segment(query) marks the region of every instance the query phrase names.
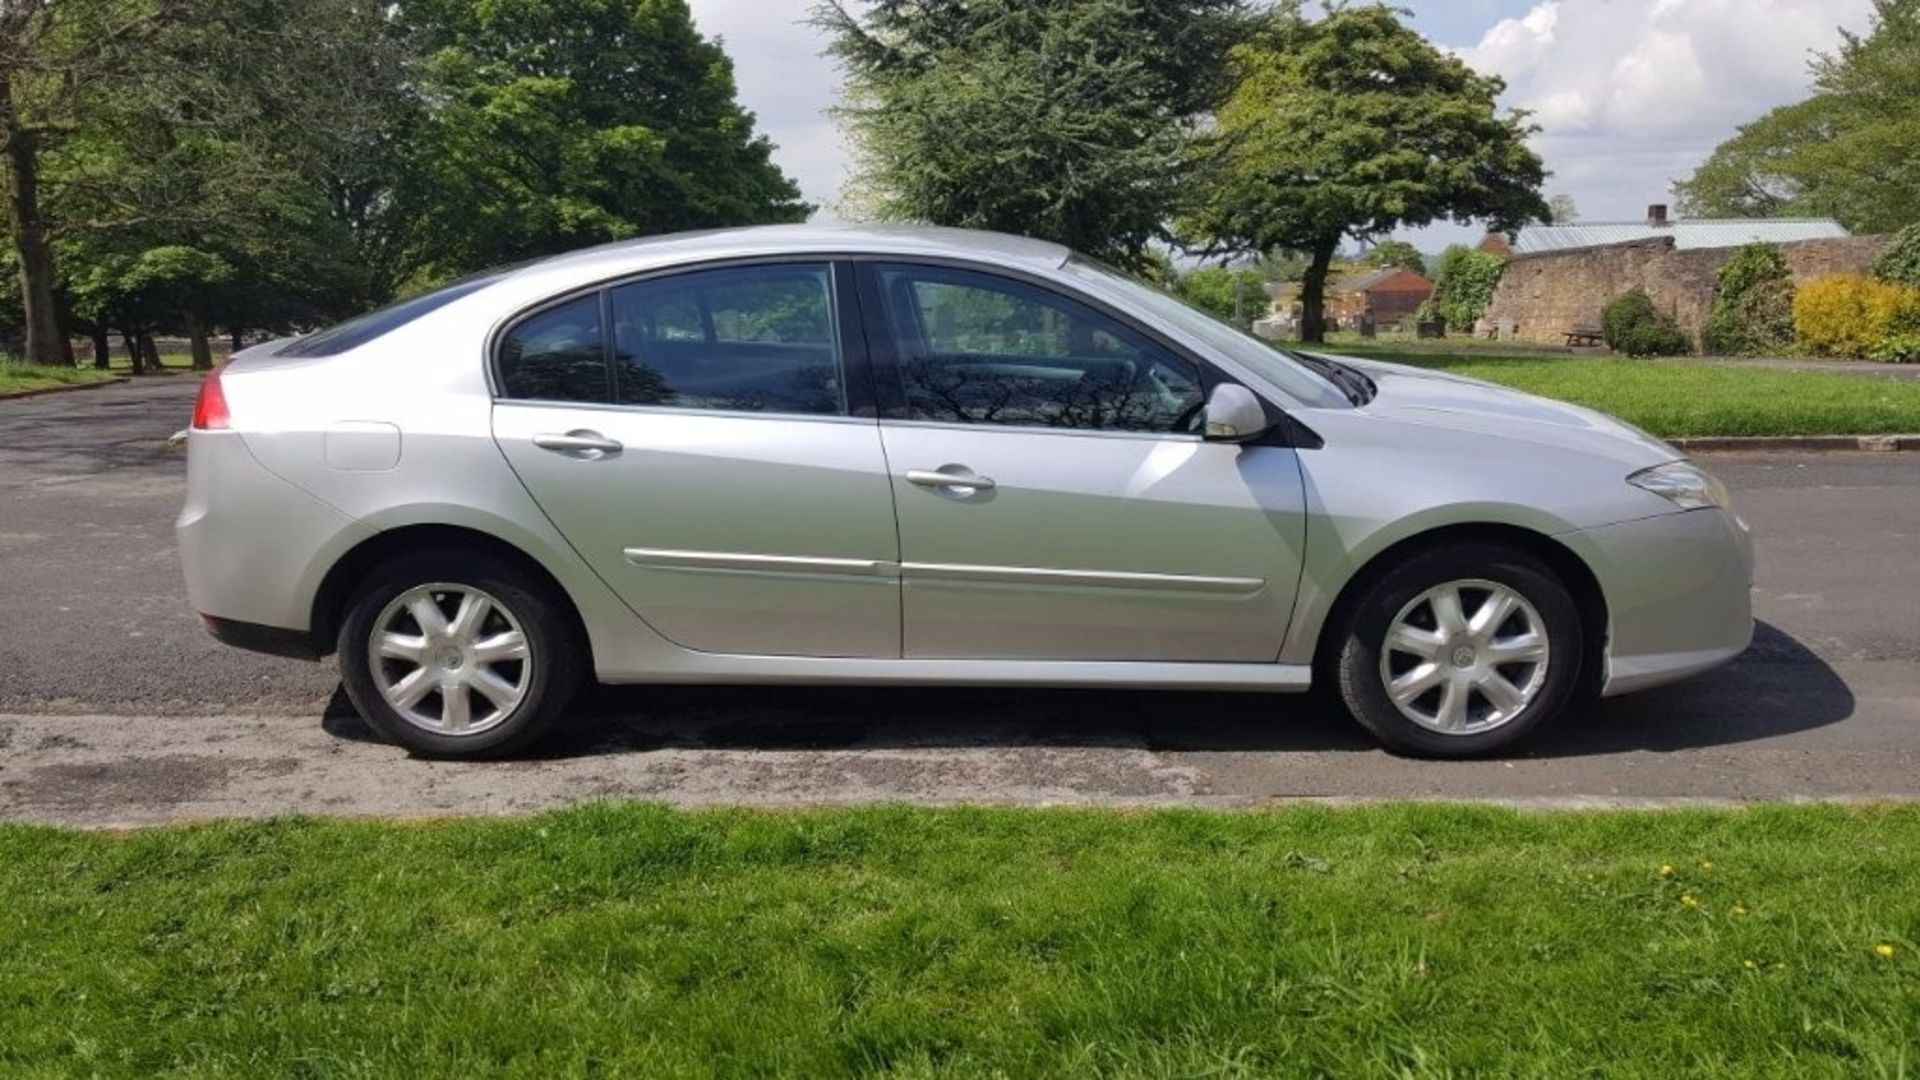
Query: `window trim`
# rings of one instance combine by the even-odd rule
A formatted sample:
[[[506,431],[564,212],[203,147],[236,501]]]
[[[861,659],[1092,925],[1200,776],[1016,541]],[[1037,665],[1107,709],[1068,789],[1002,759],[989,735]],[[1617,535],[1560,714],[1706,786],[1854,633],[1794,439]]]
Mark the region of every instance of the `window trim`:
[[[872,375],[880,402],[880,418],[884,423],[976,431],[1000,430],[1017,432],[1203,442],[1204,437],[1187,432],[1149,432],[1084,428],[1062,428],[1033,424],[980,423],[914,418],[908,411],[900,363],[888,317],[881,277],[882,266],[961,271],[1012,282],[1059,298],[1114,321],[1151,344],[1193,365],[1200,374],[1203,395],[1209,395],[1221,382],[1241,382],[1189,348],[1168,338],[1149,324],[1098,297],[1063,287],[1058,281],[1017,269],[963,259],[930,256],[862,254],[850,257],[858,272],[863,325],[872,362]],[[1252,445],[1292,445],[1285,413],[1255,390],[1274,423],[1270,434]]]
[[[874,374],[855,290],[853,268],[844,254],[816,252],[732,257],[682,263],[600,279],[518,307],[497,322],[486,338],[483,368],[489,394],[495,404],[672,413],[686,415],[815,420],[859,420],[871,423],[877,416]],[[707,409],[679,406],[624,404],[616,400],[611,292],[624,286],[709,271],[778,266],[820,266],[828,271],[829,299],[833,324],[833,336],[844,384],[845,412],[836,414]],[[506,395],[500,369],[502,348],[507,337],[525,322],[555,308],[598,294],[604,366],[608,383],[606,402],[596,402],[518,398]]]

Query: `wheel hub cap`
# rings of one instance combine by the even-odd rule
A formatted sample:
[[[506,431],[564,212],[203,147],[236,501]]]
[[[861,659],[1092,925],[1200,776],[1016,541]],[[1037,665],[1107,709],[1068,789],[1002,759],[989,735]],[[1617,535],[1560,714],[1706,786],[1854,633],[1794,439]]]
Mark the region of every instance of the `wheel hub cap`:
[[[474,735],[504,723],[525,700],[533,675],[533,660],[525,631],[515,615],[494,596],[468,585],[440,583],[411,588],[390,602],[375,621],[369,643],[369,660],[374,680],[386,702],[409,723],[441,735]]]
[[[1460,580],[1436,586],[1411,600],[1390,623],[1380,651],[1380,676],[1388,697],[1402,715],[1422,727],[1449,735],[1479,734],[1505,725],[1526,710],[1544,687],[1551,655],[1545,620],[1526,598],[1510,586],[1486,580]]]

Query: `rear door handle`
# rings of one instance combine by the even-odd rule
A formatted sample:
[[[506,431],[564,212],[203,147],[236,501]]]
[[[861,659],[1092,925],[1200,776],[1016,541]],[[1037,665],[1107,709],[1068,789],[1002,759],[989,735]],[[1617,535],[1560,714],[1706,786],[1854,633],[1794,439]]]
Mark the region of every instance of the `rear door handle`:
[[[937,470],[910,469],[904,474],[908,482],[918,486],[956,490],[992,490],[996,485],[993,479],[975,474],[963,466],[950,466]]]
[[[594,460],[619,454],[623,448],[623,444],[591,430],[577,429],[563,434],[544,433],[534,435],[531,442],[539,448],[586,460]]]

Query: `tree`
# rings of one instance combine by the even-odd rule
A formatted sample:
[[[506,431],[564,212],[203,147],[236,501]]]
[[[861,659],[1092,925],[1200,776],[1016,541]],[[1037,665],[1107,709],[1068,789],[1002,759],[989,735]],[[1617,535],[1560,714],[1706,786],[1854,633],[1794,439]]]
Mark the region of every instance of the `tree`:
[[[67,346],[56,295],[57,267],[43,189],[42,156],[75,131],[98,103],[153,77],[143,66],[143,53],[157,33],[182,16],[186,4],[181,0],[10,0],[0,5],[0,140],[6,183],[7,224],[17,265],[23,312],[23,357],[31,363],[66,364]]]
[[[772,144],[754,132],[754,117],[738,105],[730,61],[719,45],[700,36],[684,0],[403,0],[398,15],[426,52],[420,74],[427,110],[410,136],[404,182],[391,196],[390,212],[416,224],[412,270],[423,278],[434,279],[610,240],[679,230],[805,220],[811,210],[792,181],[771,162]]]
[[[1833,216],[1855,232],[1888,233],[1920,219],[1920,169],[1912,148],[1920,143],[1920,0],[1876,0],[1871,30],[1865,35],[1843,31],[1840,49],[1813,60],[1814,92],[1810,99],[1779,108],[1742,128],[1710,155],[1691,177],[1674,185],[1682,213],[1694,217]]]
[[[1363,266],[1371,268],[1400,268],[1416,274],[1424,275],[1426,271],[1426,256],[1410,243],[1398,240],[1386,240],[1372,247],[1360,260]]]
[[[1323,19],[1309,20],[1293,5],[1274,11],[1251,40],[1235,48],[1230,59],[1238,81],[1202,148],[1205,169],[1198,206],[1183,221],[1187,233],[1209,249],[1262,251],[1277,247],[1301,248],[1313,256],[1302,287],[1303,341],[1324,340],[1324,291],[1332,262],[1344,238],[1367,240],[1445,218],[1464,223],[1481,219],[1506,231],[1549,212],[1538,191],[1545,177],[1541,161],[1524,143],[1533,129],[1520,113],[1501,114],[1496,105],[1503,81],[1476,72],[1402,24],[1390,7],[1336,7]]]
[[[91,101],[81,123],[44,154],[45,177],[61,211],[52,235],[69,322],[92,336],[98,365],[114,327],[131,343],[136,375],[157,359],[157,350],[140,346],[158,329],[187,335],[196,368],[212,366],[210,339],[216,319],[233,332],[262,305],[277,306],[290,298],[330,294],[330,308],[346,308],[367,295],[349,237],[329,213],[325,147],[373,110],[342,111],[335,102],[370,66],[362,43],[381,34],[386,17],[360,0],[300,0],[296,11],[292,0],[221,0],[149,27],[140,61],[156,74],[119,85]]]
[[[857,147],[859,208],[880,217],[1004,231],[1050,239],[1137,270],[1145,264],[1149,242],[1167,236],[1166,224],[1186,191],[1192,164],[1186,150],[1193,120],[1212,107],[1222,89],[1223,52],[1244,30],[1242,0],[880,0],[857,14],[835,0],[815,10],[849,79],[840,116]]]
[[[1547,224],[1571,224],[1579,221],[1579,213],[1574,198],[1567,193],[1558,193],[1549,198]]]

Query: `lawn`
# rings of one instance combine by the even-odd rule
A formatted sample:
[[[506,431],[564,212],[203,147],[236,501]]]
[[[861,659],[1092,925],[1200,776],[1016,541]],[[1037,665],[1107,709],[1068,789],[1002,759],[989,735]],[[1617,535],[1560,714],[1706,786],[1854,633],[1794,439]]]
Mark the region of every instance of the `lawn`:
[[[1449,371],[1596,408],[1663,437],[1920,433],[1920,379],[1647,360],[1564,356],[1464,355],[1337,345],[1329,350]]]
[[[342,1075],[1441,1076],[1913,1076],[1920,1054],[1920,808],[1767,807],[1724,811],[1525,813],[1490,808],[1405,804],[1235,813],[876,808],[778,813],[602,805],[524,819],[398,823],[298,820],[107,833],[0,827],[0,1072],[10,1075]]]
[[[113,377],[113,372],[103,372],[90,368],[32,365],[0,360],[0,394],[74,384],[93,383]]]

